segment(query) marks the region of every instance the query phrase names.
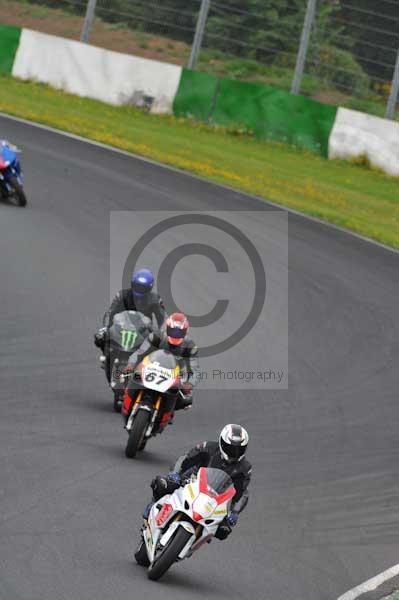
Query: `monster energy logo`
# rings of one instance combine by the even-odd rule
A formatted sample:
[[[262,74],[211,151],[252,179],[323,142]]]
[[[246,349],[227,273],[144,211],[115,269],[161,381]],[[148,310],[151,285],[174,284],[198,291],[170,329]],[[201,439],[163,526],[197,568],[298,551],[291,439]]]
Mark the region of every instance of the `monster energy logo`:
[[[121,344],[124,349],[128,351],[131,350],[135,343],[138,335],[137,331],[127,330],[121,330]]]

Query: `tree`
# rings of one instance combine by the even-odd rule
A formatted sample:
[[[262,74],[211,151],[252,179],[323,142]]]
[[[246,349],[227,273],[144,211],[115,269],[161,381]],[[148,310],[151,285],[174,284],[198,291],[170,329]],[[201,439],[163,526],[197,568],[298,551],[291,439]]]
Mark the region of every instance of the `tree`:
[[[354,73],[358,73],[359,64],[373,79],[390,82],[399,42],[399,1],[385,0],[317,0],[317,17],[313,29],[307,66],[314,71],[324,71],[326,57],[330,57],[331,61],[339,60],[344,66],[335,69],[338,74],[339,68],[345,69],[352,64]],[[205,33],[204,45],[238,57],[251,58],[263,62],[293,66],[299,43],[307,0],[212,0]],[[134,29],[158,34],[191,44],[200,7],[201,0],[98,0],[97,14],[105,21],[122,23]],[[70,0],[29,0],[32,2],[62,8],[82,14],[85,8],[85,0],[74,3]],[[352,59],[343,52],[351,52]]]
[[[304,4],[302,0],[270,0],[266,2],[259,0],[224,0],[224,4],[212,1],[210,15],[206,29],[206,42],[208,46],[217,47],[228,53],[270,62],[281,52],[292,52],[300,36],[301,22],[303,22]]]
[[[340,3],[339,19],[343,21],[344,36],[352,42],[352,51],[367,72],[373,77],[390,81],[392,77],[393,67],[399,46],[399,5],[387,0],[351,0],[351,2]],[[339,44],[346,38],[341,38]]]

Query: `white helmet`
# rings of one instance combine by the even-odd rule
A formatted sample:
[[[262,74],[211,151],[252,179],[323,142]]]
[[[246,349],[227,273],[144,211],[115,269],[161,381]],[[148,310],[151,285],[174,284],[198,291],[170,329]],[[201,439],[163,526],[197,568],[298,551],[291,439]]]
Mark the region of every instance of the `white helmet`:
[[[236,462],[241,460],[244,456],[248,445],[249,437],[247,431],[242,426],[235,424],[227,424],[222,430],[219,437],[219,447],[223,459],[229,462]]]

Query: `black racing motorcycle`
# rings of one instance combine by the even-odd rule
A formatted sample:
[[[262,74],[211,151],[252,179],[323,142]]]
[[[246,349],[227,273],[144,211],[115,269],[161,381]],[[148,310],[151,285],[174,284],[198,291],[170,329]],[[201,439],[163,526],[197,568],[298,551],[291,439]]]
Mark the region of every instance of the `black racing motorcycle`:
[[[121,376],[128,362],[129,356],[138,349],[152,330],[152,324],[150,319],[137,311],[124,311],[115,315],[112,324],[107,333],[104,345],[104,354],[100,359],[103,364],[109,384],[114,396],[114,411],[120,412],[123,400],[125,384]]]

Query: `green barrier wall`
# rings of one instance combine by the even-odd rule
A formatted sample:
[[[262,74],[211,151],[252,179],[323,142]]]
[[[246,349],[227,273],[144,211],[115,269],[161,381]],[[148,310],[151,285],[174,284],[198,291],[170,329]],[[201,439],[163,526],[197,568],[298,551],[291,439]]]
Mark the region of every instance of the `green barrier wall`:
[[[174,105],[175,115],[184,115],[226,126],[243,126],[253,131],[258,138],[284,142],[328,156],[328,141],[336,116],[337,108],[329,105],[322,104],[302,96],[296,96],[269,86],[214,77],[207,74],[184,70]]]
[[[21,29],[16,27],[4,25],[0,25],[0,74],[11,74],[16,52],[18,48],[21,33]]]
[[[174,102],[173,110],[175,115],[186,116],[190,116],[203,121],[207,121],[211,116],[219,85],[219,79],[205,73],[183,69],[178,90]]]

